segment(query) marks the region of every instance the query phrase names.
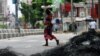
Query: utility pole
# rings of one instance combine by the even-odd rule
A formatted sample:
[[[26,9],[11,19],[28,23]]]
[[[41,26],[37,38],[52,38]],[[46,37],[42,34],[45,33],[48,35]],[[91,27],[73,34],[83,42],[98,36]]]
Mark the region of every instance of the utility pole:
[[[74,15],[73,11],[74,13],[73,8],[73,0],[71,0],[71,15],[72,27],[73,32],[75,30],[74,23],[74,19],[73,16],[74,18],[73,13]]]
[[[16,15],[16,19],[18,19],[18,0],[16,0],[15,9],[16,13],[15,11]]]
[[[15,25],[17,29],[18,27],[18,22],[17,24],[18,18],[18,0],[16,0],[15,6],[15,10],[16,18],[16,22]]]
[[[61,29],[63,32],[63,19],[62,8],[62,4],[60,2],[60,7],[59,11],[60,9],[60,15],[62,27],[61,25],[62,28]],[[64,4],[65,4],[65,3],[64,2]],[[64,5],[63,4],[63,6],[64,6]]]
[[[100,0],[98,0],[98,27],[100,30]]]
[[[74,22],[73,15],[73,0],[71,0],[71,18],[72,24]]]
[[[92,8],[94,8],[94,1],[92,0]]]
[[[19,34],[20,32],[19,24],[18,19],[19,21],[18,16],[18,8],[19,0],[12,0],[12,3],[15,4],[15,28],[18,29]]]
[[[20,0],[16,0],[15,4],[15,8],[16,20],[15,26],[17,26],[14,28],[18,29],[18,32],[20,32],[19,24],[18,13],[18,1]]]
[[[92,10],[94,13],[94,1],[92,0]],[[94,19],[94,14],[92,14],[92,19]]]
[[[45,7],[44,10],[44,20],[45,22],[46,14],[45,11],[46,13],[46,9]],[[46,5],[46,0],[43,0],[43,2],[44,8]]]

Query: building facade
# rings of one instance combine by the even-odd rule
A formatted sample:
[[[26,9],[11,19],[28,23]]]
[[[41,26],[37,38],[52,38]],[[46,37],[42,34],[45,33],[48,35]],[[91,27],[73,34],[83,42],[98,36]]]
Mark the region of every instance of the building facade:
[[[7,12],[6,14],[7,10],[7,0],[0,0],[0,20],[2,20],[2,18],[6,17],[6,16]]]

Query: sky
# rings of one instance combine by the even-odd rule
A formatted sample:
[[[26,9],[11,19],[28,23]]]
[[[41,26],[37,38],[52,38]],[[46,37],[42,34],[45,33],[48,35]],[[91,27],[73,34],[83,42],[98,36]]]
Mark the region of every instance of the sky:
[[[9,8],[11,14],[14,13],[15,15],[15,4],[12,3],[12,0],[7,0],[7,5]],[[18,17],[21,17],[22,15],[20,11],[18,11]]]

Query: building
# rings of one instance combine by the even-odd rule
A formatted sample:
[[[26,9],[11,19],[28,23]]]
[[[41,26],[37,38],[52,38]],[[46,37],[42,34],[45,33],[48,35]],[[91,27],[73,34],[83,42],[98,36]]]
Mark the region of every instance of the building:
[[[6,18],[6,16],[7,12],[6,14],[7,10],[7,0],[0,0],[0,20],[2,20],[5,16]]]
[[[87,14],[92,16],[94,19],[98,17],[97,16],[98,8],[97,10],[98,5],[97,7],[98,1],[99,0],[86,0],[86,7],[88,11],[87,10],[88,13]]]
[[[99,1],[100,0],[86,0],[87,9],[88,11],[88,15],[90,15],[94,18],[93,19],[97,20],[97,26],[98,24],[97,28],[100,29],[100,12],[99,14],[100,7],[99,9],[100,5],[98,5]]]

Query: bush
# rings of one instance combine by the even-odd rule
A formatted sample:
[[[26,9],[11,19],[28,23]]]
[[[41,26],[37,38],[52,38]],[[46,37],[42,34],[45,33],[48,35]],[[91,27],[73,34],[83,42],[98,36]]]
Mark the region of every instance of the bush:
[[[0,24],[0,28],[3,29],[3,28],[7,28],[7,26],[5,25]]]

